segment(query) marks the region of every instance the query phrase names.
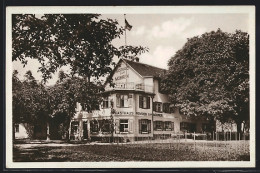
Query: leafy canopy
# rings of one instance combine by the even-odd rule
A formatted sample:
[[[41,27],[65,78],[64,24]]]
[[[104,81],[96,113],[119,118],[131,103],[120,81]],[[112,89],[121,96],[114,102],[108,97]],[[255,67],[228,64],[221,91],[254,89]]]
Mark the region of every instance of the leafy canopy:
[[[86,77],[89,81],[91,77],[98,78],[107,74],[112,71],[111,67],[112,63],[112,59],[114,56],[132,58],[133,56],[148,50],[147,48],[131,46],[121,46],[120,48],[116,48],[112,43],[114,39],[119,38],[123,34],[124,28],[119,26],[117,20],[107,19],[106,20],[99,18],[101,14],[46,14],[39,18],[32,14],[13,14],[12,17],[12,49],[12,61],[20,60],[25,65],[30,57],[36,59],[42,64],[39,70],[43,75],[45,81],[50,78],[53,73],[62,66],[68,65],[71,69],[71,74]]]
[[[162,76],[163,79],[161,85],[164,91],[170,94],[171,101],[175,106],[179,107],[182,113],[191,116],[198,116],[203,115],[212,118],[216,118],[222,122],[226,122],[231,119],[240,122],[249,120],[249,36],[246,32],[238,31],[234,33],[226,33],[218,29],[216,32],[214,31],[189,39],[182,49],[181,49],[168,61],[169,70],[165,76]]]

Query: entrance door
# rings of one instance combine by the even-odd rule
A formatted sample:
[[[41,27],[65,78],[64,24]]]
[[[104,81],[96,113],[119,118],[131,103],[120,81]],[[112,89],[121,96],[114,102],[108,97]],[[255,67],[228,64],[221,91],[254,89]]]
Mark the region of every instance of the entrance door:
[[[87,127],[88,129],[87,122],[87,121],[84,121],[83,124],[83,139],[88,139],[88,130]]]

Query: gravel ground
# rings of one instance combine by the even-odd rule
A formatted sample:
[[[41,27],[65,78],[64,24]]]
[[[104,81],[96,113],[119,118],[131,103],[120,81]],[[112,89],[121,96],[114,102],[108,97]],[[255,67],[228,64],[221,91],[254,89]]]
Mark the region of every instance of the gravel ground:
[[[139,141],[138,143],[116,144],[104,144],[100,143],[80,144],[56,143],[38,143],[14,144],[13,150],[14,152],[13,158],[14,162],[85,162],[94,161],[92,162],[113,161],[184,161],[221,161],[225,160],[230,161],[247,161],[250,159],[249,148],[249,141],[233,141],[225,142],[201,141],[185,141],[187,142],[181,141],[161,141],[161,143]]]

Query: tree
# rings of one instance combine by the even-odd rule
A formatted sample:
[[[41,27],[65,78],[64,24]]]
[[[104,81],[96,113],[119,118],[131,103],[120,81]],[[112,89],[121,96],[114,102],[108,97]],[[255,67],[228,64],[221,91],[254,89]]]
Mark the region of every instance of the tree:
[[[112,43],[113,40],[120,37],[124,31],[123,27],[118,26],[118,22],[116,20],[108,19],[107,20],[101,19],[99,14],[46,14],[39,18],[32,14],[14,14],[12,17],[13,21],[12,26],[12,44],[13,42],[12,57],[13,61],[20,60],[25,65],[27,62],[27,58],[32,58],[36,59],[41,63],[41,67],[39,69],[42,73],[45,81],[50,78],[52,73],[53,73],[62,66],[66,65],[70,66],[72,74],[85,77],[89,82],[91,77],[98,78],[107,74],[112,71],[111,67],[112,63],[112,58],[115,56],[122,56],[126,57],[127,52],[133,55],[142,52],[147,51],[147,49],[142,47],[127,46],[117,49]]]
[[[37,82],[30,71],[27,71],[25,75],[25,79],[24,81],[20,81],[18,77],[18,73],[16,70],[13,72],[12,83],[13,81],[12,90],[13,94],[12,95],[13,103],[12,101],[13,107],[13,128],[15,123],[25,123],[29,125],[24,128],[27,128],[27,132],[29,133],[29,137],[33,137],[31,131],[32,133],[32,131],[31,127],[40,122],[47,122],[50,113],[48,95],[47,91],[43,85],[43,84]]]
[[[219,28],[216,32],[214,31],[197,36],[189,39],[182,49],[176,52],[176,54],[168,61],[169,70],[165,76],[162,76],[161,86],[165,92],[169,93],[171,101],[174,105],[180,108],[181,112],[189,116],[205,116],[209,118],[215,118],[223,123],[233,119],[237,123],[238,131],[239,133],[241,128],[241,123],[249,121],[249,36],[246,32],[237,31],[234,33],[224,33]]]
[[[103,90],[103,86],[99,83],[89,82],[81,77],[73,77],[67,74],[60,70],[59,77],[60,77],[55,85],[48,88],[50,99],[50,108],[52,111],[51,116],[56,119],[59,118],[59,123],[62,123],[63,128],[63,133],[68,131],[70,121],[74,116],[76,112],[75,106],[77,102],[81,104],[83,110],[88,112],[99,109],[99,105],[101,101],[101,96],[99,93]]]

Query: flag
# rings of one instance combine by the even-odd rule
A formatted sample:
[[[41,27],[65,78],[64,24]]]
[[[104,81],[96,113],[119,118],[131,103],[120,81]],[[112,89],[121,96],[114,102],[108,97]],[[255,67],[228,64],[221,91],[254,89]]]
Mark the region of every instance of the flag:
[[[129,32],[132,28],[132,26],[128,23],[126,19],[125,20],[125,29],[129,30]]]

